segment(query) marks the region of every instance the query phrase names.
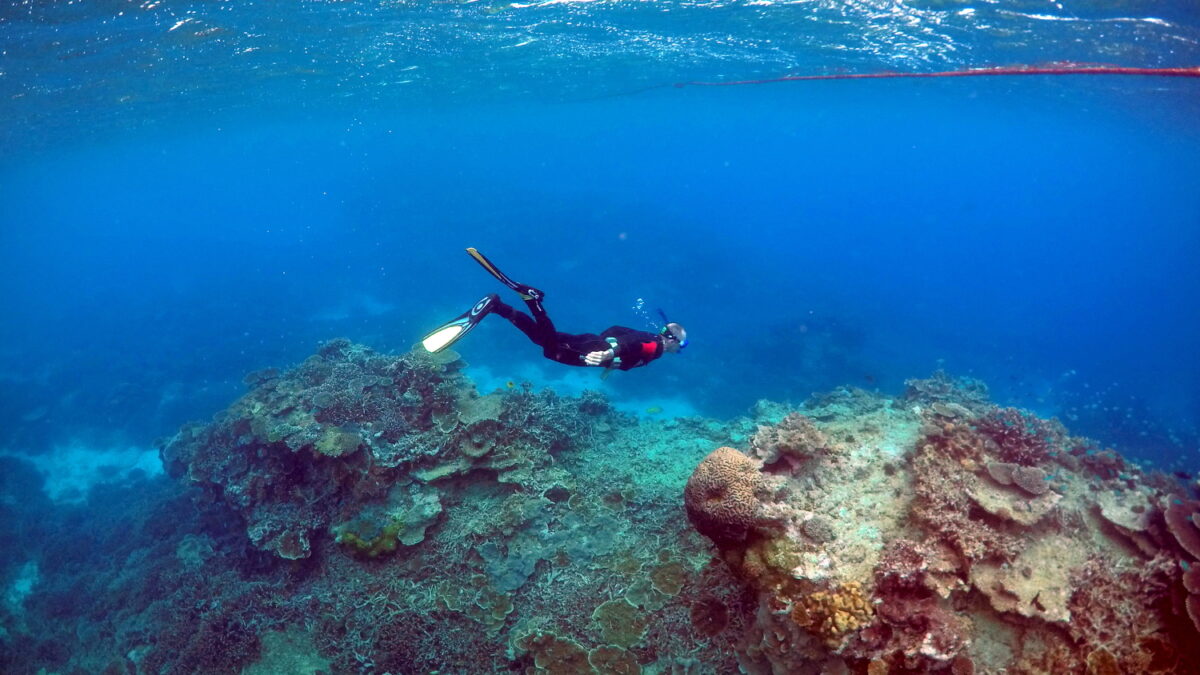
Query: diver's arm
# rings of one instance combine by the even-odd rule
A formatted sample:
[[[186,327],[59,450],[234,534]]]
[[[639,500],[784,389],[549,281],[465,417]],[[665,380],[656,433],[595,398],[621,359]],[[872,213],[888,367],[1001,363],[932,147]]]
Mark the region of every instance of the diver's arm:
[[[590,352],[584,358],[585,363],[590,366],[601,366],[610,367],[619,366],[621,362],[619,355],[624,348],[618,339],[610,335],[604,338],[609,345],[610,349]]]
[[[616,352],[611,348],[603,351],[594,351],[585,355],[584,360],[587,366],[600,366],[606,364],[614,358]]]

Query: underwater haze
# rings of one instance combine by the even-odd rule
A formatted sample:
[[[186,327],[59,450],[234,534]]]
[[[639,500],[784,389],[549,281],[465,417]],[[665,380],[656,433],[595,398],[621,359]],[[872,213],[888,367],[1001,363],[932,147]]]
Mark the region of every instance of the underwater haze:
[[[1176,505],[1191,497],[1200,462],[1200,13],[1194,2],[836,1],[246,2],[0,0],[0,452],[4,457],[2,529],[15,544],[0,557],[4,596],[0,667],[10,672],[251,672],[300,639],[319,665],[272,666],[279,672],[489,672],[582,672],[541,636],[531,586],[546,575],[573,575],[544,536],[545,555],[518,565],[513,552],[479,551],[475,573],[491,579],[482,624],[500,647],[476,654],[402,635],[388,648],[362,624],[332,628],[300,610],[323,596],[304,583],[330,583],[326,594],[358,593],[376,571],[448,534],[456,509],[527,493],[562,511],[606,465],[603,438],[671,464],[654,485],[621,484],[609,519],[679,520],[656,536],[689,538],[691,548],[654,562],[700,575],[705,542],[682,515],[683,484],[704,455],[722,445],[735,445],[770,466],[776,457],[753,434],[838,393],[907,406],[954,405],[989,420],[984,402],[1066,426],[1052,455],[1123,456],[1133,471],[1174,473]],[[627,372],[560,366],[500,317],[490,316],[452,349],[458,360],[432,365],[414,344],[490,292],[521,309],[520,301],[463,252],[475,246],[517,281],[538,287],[559,331],[598,333],[612,324],[657,333],[665,315],[688,328],[688,348]],[[317,411],[287,428],[312,428],[305,447],[323,460],[373,452],[376,485],[314,494],[293,470],[309,530],[275,529],[254,502],[272,489],[233,484],[254,467],[213,470],[244,436],[290,444],[288,433],[221,425],[271,408],[282,420],[296,406]],[[252,612],[188,618],[214,641],[200,646],[155,638],[170,606],[215,597],[201,585],[170,598],[128,587],[132,569],[162,570],[159,554],[190,570],[290,594]],[[547,430],[524,440],[575,478],[505,480],[509,464],[481,465],[513,439],[502,435],[441,474],[427,463],[487,413],[462,412],[474,400],[506,400],[502,424]],[[322,418],[328,397],[283,404],[261,387],[314,388],[313,356],[363,370],[349,387],[362,395],[423,377],[436,383],[395,397],[418,410],[386,430],[381,411]],[[688,645],[657,638],[655,617],[646,620],[647,636],[631,640],[558,626],[558,639],[623,649],[647,672],[756,672],[734,644],[709,635],[694,671],[652,654],[685,657]],[[1193,70],[1190,75],[1045,75],[772,81],[783,76],[943,72],[1006,66],[1068,69],[1084,65]],[[420,511],[428,532],[385,545],[348,525],[354,501]],[[49,550],[88,520],[142,523],[132,541],[92,534],[93,553]],[[399,589],[370,588],[437,629],[456,601],[406,605]],[[914,393],[913,381],[987,386],[984,399]],[[900,665],[882,649],[845,658],[852,671],[875,659],[923,673],[959,661]],[[634,532],[611,525],[621,535],[568,558],[607,561]],[[505,532],[565,530],[568,520],[539,521],[529,506]],[[1026,465],[1032,454],[987,452],[961,460]],[[64,599],[81,592],[107,608],[79,617]],[[442,387],[458,387],[458,421],[444,422]],[[44,627],[58,623],[90,635],[73,648]],[[188,661],[215,645],[234,645],[226,662]],[[89,555],[118,561],[137,552],[138,563],[107,571]],[[389,455],[373,445],[371,429],[409,453]],[[340,592],[330,574],[358,564]],[[555,417],[564,400],[580,419]]]

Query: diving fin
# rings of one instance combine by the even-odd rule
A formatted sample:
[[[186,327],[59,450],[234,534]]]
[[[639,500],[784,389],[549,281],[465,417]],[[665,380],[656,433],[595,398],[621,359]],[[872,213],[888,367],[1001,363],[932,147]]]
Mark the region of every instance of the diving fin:
[[[513,281],[502,272],[489,260],[475,248],[469,247],[465,251],[487,271],[498,280],[509,288],[517,292],[525,301],[538,300],[544,297],[544,293],[536,288]]]
[[[480,300],[468,311],[427,334],[421,341],[422,346],[431,353],[436,353],[444,350],[462,338],[482,320],[492,309],[499,296],[495,294],[489,294]]]

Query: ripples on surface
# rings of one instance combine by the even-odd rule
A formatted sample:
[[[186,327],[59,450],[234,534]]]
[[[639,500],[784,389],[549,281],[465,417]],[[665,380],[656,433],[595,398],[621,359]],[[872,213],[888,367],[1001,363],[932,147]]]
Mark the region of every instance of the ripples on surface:
[[[532,96],[563,100],[603,95],[687,80],[751,79],[798,73],[946,70],[967,67],[1067,61],[1149,67],[1183,66],[1200,64],[1200,33],[1194,3],[1106,2],[1058,3],[1042,1],[994,2],[858,0],[824,0],[727,2],[554,0],[526,3],[476,2],[232,2],[25,0],[0,4],[0,100],[4,101],[0,119],[10,136],[53,120],[105,117],[142,119],[185,102],[191,110],[218,110],[272,103],[302,106],[348,98],[356,105],[478,101]]]

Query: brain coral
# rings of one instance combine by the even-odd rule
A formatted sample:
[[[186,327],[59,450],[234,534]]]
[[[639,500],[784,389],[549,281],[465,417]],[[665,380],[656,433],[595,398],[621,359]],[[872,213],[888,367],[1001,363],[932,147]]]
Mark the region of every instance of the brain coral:
[[[719,546],[735,545],[745,541],[753,524],[757,501],[756,492],[760,485],[760,463],[730,447],[721,447],[709,454],[697,467],[687,482],[684,493],[685,505],[689,519],[699,532],[708,537]]]

